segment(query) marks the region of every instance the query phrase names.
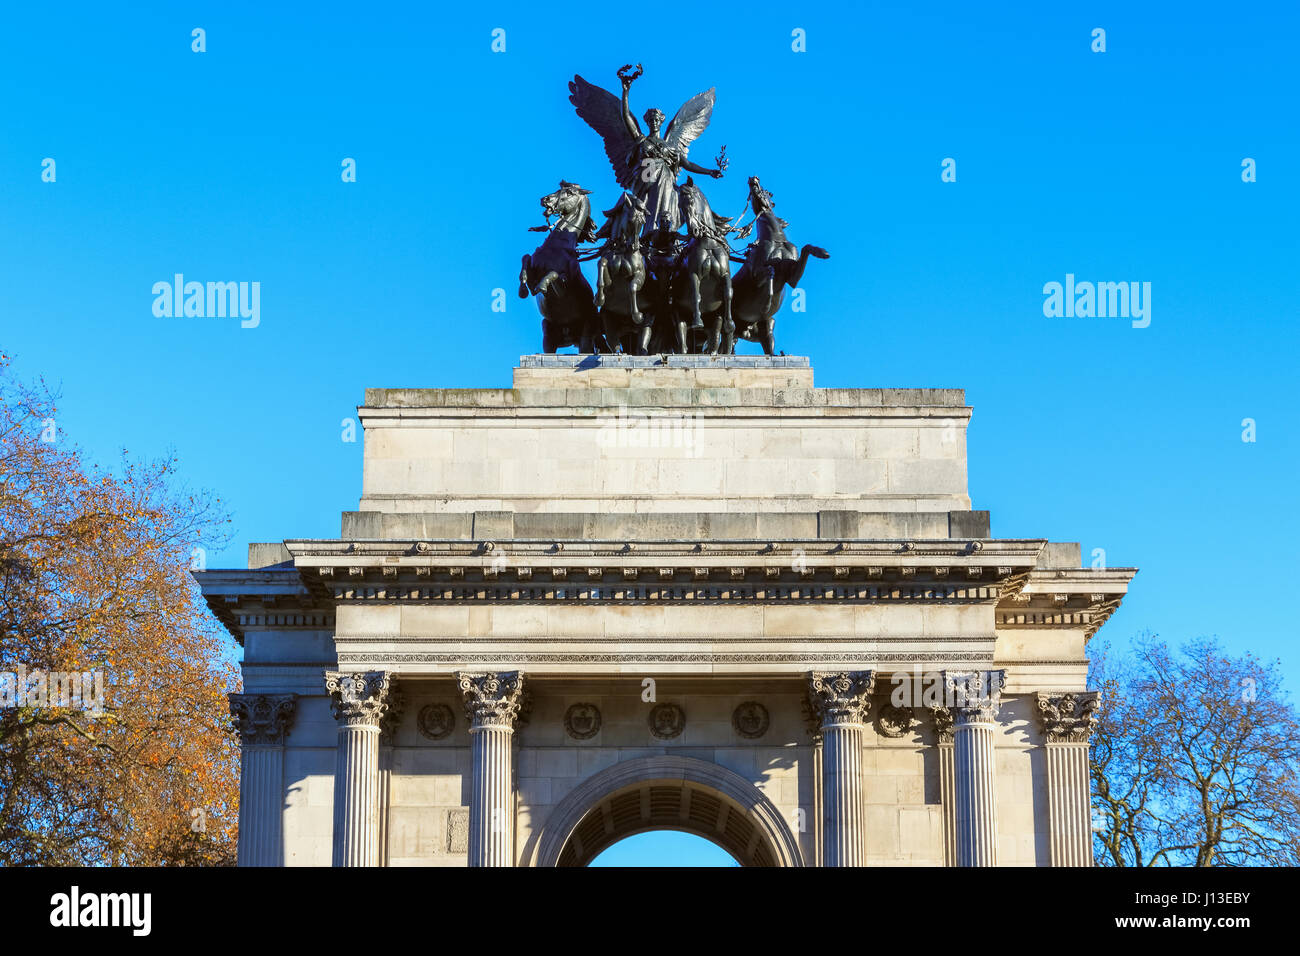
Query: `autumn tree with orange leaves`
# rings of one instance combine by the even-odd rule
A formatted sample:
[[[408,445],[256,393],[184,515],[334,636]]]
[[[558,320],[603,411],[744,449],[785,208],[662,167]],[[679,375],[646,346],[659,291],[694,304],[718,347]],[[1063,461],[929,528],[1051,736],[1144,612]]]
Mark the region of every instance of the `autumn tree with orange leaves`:
[[[220,542],[226,523],[216,500],[181,489],[172,460],[143,464],[126,456],[112,473],[92,466],[59,433],[52,397],[45,385],[27,386],[13,379],[7,358],[0,355],[0,865],[222,865],[234,862],[238,793],[238,740],[231,729],[225,694],[239,688],[230,639],[208,617],[189,571],[196,548]],[[81,697],[54,693],[57,675],[83,675]],[[102,680],[102,701],[91,689]]]

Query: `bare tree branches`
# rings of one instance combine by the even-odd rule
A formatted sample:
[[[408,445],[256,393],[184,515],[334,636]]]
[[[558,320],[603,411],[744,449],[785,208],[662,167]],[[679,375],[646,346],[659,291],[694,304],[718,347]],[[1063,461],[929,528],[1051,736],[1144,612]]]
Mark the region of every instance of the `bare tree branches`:
[[[1283,691],[1276,661],[1264,664],[1251,655],[1229,658],[1213,640],[1193,640],[1176,652],[1150,636],[1139,643],[1131,659],[1120,660],[1106,650],[1094,655],[1091,682],[1103,691],[1103,706],[1092,750],[1094,849],[1099,866],[1191,866],[1296,865],[1300,860],[1300,719]]]

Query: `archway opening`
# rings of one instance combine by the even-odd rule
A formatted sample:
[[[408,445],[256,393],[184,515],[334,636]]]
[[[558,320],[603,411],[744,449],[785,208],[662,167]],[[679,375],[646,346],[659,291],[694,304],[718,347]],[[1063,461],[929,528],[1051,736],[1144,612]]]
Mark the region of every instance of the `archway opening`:
[[[652,831],[680,831],[714,842],[742,866],[803,866],[799,840],[774,803],[753,783],[725,767],[698,758],[665,754],[625,759],[594,774],[567,793],[549,814],[537,836],[536,865],[584,867],[607,848],[629,837]]]
[[[772,847],[750,814],[734,800],[709,787],[681,780],[643,780],[613,792],[588,809],[567,840],[557,863],[561,866],[586,866],[607,849],[637,834],[670,831],[688,834],[713,843],[740,865],[773,866],[778,864]]]
[[[638,833],[619,840],[598,853],[587,865],[591,867],[737,867],[741,864],[720,845],[699,835],[683,831],[662,829]]]

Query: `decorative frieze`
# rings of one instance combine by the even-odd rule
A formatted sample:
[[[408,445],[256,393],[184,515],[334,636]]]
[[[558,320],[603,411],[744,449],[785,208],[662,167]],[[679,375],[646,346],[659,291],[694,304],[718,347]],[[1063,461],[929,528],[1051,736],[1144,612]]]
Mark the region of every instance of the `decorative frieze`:
[[[523,675],[517,671],[505,672],[473,673],[456,673],[457,680],[471,728],[494,727],[513,729],[520,716],[525,704]]]
[[[871,695],[874,688],[875,671],[840,671],[836,672],[811,672],[808,676],[809,697],[823,727],[836,724],[866,724],[871,706]]]
[[[511,658],[520,664],[610,664],[715,663],[738,664],[770,663],[789,664],[797,670],[810,664],[839,665],[861,655],[849,650],[842,652],[726,652],[648,651],[630,650],[620,653],[590,652],[538,652],[512,651]],[[433,665],[488,664],[500,660],[502,655],[494,652],[369,652],[338,652],[339,663],[367,664],[381,657],[385,664],[429,664]],[[982,651],[956,651],[952,652],[893,652],[879,655],[894,663],[946,663],[972,665],[989,662],[990,654]],[[628,643],[622,639],[603,643]],[[860,642],[854,642],[854,648],[861,648]],[[1052,663],[1078,663],[1071,660]]]
[[[419,583],[333,587],[330,592],[334,600],[351,602],[462,603],[553,603],[643,604],[753,601],[757,603],[832,601],[844,603],[881,603],[904,602],[962,604],[991,603],[1001,598],[997,586],[966,586],[940,583],[876,585],[816,581],[810,573],[805,581],[773,584],[751,581],[711,582],[707,574],[694,577],[695,583],[638,584],[626,579],[569,584],[562,576],[549,585],[502,584],[490,576],[480,584],[423,585]]]
[[[297,694],[278,695],[229,694],[228,698],[230,714],[240,735],[242,746],[282,746],[296,714]]]
[[[1098,691],[1053,694],[1039,693],[1036,698],[1038,716],[1048,741],[1052,743],[1087,743],[1097,723],[1097,710],[1101,699]]]

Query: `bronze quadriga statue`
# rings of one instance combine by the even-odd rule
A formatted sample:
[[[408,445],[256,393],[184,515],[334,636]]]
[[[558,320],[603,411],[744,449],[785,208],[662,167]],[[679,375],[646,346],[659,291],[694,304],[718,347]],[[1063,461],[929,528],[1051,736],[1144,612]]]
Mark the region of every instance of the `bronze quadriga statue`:
[[[640,65],[620,67],[621,98],[575,75],[569,95],[578,115],[600,135],[622,193],[598,231],[590,219],[589,191],[562,180],[560,190],[541,199],[549,224],[533,230],[550,230],[545,242],[530,256],[524,256],[520,277],[520,297],[535,294],[542,315],[544,352],[575,344],[581,352],[607,351],[730,354],[737,338],[760,342],[767,355],[775,353],[774,318],[783,301],[785,287],[797,287],[809,256],[829,258],[824,249],[806,244],[800,251],[784,237],[785,222],[773,214],[771,197],[752,176],[747,203],[755,219],[744,227],[732,226],[730,218],[717,215],[692,177],[679,187],[681,171],[721,179],[728,164],[723,146],[711,170],[688,160],[689,147],[708,126],[716,97],[712,88],[689,99],[664,129],[664,113],[652,108],[643,115],[649,131],[643,132],[629,105],[630,86],[642,73]],[[742,254],[729,245],[730,234],[746,237],[756,226],[757,238]],[[581,274],[580,261],[597,259],[596,291]],[[733,277],[729,270],[733,261],[742,265]],[[579,245],[604,240],[585,251]]]

